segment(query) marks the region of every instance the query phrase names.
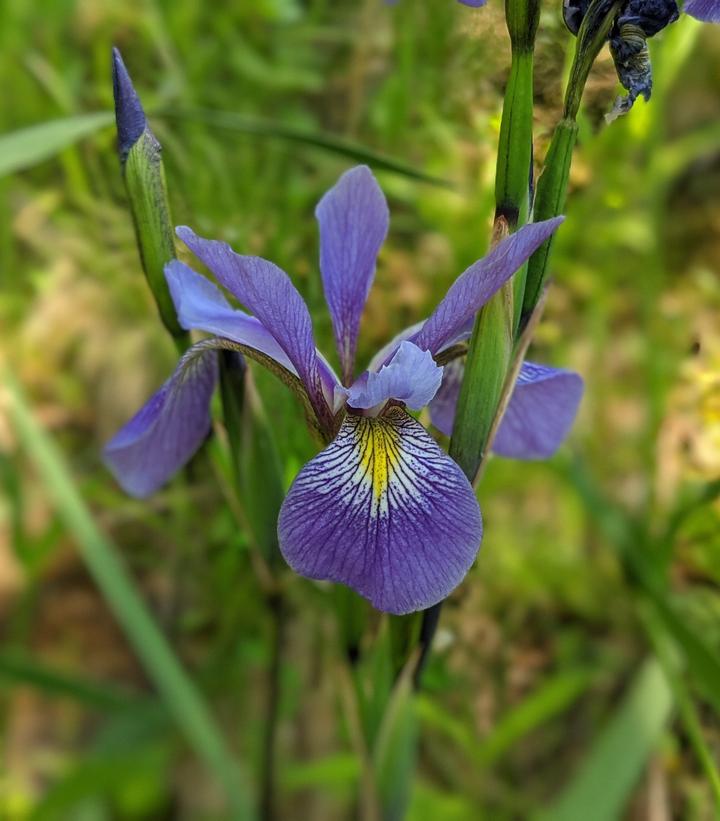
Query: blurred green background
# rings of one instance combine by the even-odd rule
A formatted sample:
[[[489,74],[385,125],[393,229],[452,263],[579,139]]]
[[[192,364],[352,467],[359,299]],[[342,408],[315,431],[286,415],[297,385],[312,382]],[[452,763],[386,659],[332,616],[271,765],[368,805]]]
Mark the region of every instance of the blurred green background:
[[[354,159],[285,133],[331,137],[451,183],[444,187],[375,166],[391,206],[391,228],[363,322],[358,360],[364,361],[397,330],[425,316],[457,274],[486,249],[492,215],[494,156],[510,53],[499,2],[476,13],[448,0],[356,3],[325,0],[240,0],[234,3],[4,0],[0,7],[0,365],[15,374],[34,416],[57,443],[67,472],[100,528],[117,546],[149,607],[207,701],[253,792],[261,765],[272,626],[244,534],[205,450],[190,471],[144,504],[122,495],[100,462],[102,444],[168,375],[176,359],[142,277],[118,166],[114,126],[82,123],[79,141],[60,127],[12,137],[18,129],[111,108],[110,45],[120,47],[163,149],[175,221],[275,261],[289,272],[311,307],[321,348],[333,350],[318,274],[314,204]],[[548,464],[491,461],[479,491],[486,531],[479,561],[446,606],[417,712],[421,739],[409,813],[411,821],[536,818],[711,819],[720,808],[720,505],[720,29],[684,18],[654,42],[655,98],[608,128],[602,122],[617,90],[611,61],[604,51],[588,83],[568,206],[552,264],[554,282],[531,358],[582,372],[588,387],[570,443]],[[50,490],[65,481],[32,455],[34,436],[12,421],[7,383],[0,386],[0,819],[217,819],[229,817],[221,786],[172,720],[77,552],[78,540]],[[278,818],[351,818],[365,781],[328,588],[287,575],[290,617],[280,670]],[[557,3],[544,3],[537,49],[535,157],[540,163],[556,120],[570,43]],[[270,378],[256,374],[289,480],[314,449],[296,405]]]

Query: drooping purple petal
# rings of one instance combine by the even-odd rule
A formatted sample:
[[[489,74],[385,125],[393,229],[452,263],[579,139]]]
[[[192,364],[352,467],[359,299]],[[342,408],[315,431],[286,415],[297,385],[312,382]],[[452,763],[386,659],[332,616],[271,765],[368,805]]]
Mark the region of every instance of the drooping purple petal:
[[[683,10],[690,15],[699,20],[705,22],[720,23],[720,0],[687,0]]]
[[[522,367],[509,403],[501,422],[493,446],[494,452],[504,457],[529,460],[550,458],[560,446],[572,427],[583,392],[583,380],[577,373],[536,364],[526,361]],[[463,364],[457,360],[445,366],[442,386],[430,406],[432,423],[446,435],[451,436],[463,372]]]
[[[485,257],[475,263],[456,279],[443,299],[412,341],[418,346],[435,354],[454,337],[472,318],[478,310],[523,264],[531,255],[556,229],[565,218],[557,217],[543,222],[528,224],[501,242]]]
[[[401,401],[413,410],[418,410],[428,404],[440,387],[443,369],[435,363],[429,351],[423,351],[411,342],[402,341],[391,361],[377,372],[367,371],[348,390],[348,404],[352,407],[360,409],[372,408],[390,399]]]
[[[326,193],[320,201],[315,211],[320,231],[320,265],[325,295],[332,319],[336,344],[345,383],[352,379],[359,324],[369,290],[373,280],[378,252],[387,234],[389,221],[388,207],[383,193],[369,168],[365,166],[359,166],[344,173],[335,186]]]
[[[221,284],[229,290],[241,304],[245,305],[270,333],[285,352],[305,386],[314,408],[320,420],[330,424],[330,411],[323,395],[310,314],[303,299],[285,272],[272,263],[259,257],[238,255],[226,243],[201,238],[185,225],[177,229],[178,236],[212,272]]]
[[[291,567],[306,577],[343,583],[369,599],[378,610],[401,614],[426,608],[442,600],[458,585],[472,564],[482,538],[482,524],[478,504],[471,486],[457,465],[444,453],[419,424],[402,409],[395,407],[379,419],[347,415],[336,439],[298,473],[281,509],[278,528],[280,548]]]
[[[583,392],[583,381],[578,373],[549,367],[525,361],[522,367],[507,409],[501,421],[493,446],[494,452],[504,457],[527,460],[544,459],[553,455],[567,436],[574,422]]]
[[[105,462],[123,489],[132,496],[143,498],[152,494],[186,463],[200,446],[210,431],[211,422],[209,404],[217,379],[217,352],[202,341],[188,350],[180,360],[173,374],[139,411],[113,438],[104,449]]]

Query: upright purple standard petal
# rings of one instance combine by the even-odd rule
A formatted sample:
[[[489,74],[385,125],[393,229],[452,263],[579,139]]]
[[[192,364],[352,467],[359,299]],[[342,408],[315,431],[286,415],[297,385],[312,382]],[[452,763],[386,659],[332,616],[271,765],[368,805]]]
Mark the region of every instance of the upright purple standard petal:
[[[553,455],[567,436],[574,422],[583,392],[583,380],[577,373],[536,364],[526,361],[523,365],[507,409],[503,417],[493,445],[494,452],[504,457],[527,460],[544,459]]]
[[[523,264],[542,243],[551,235],[565,218],[557,217],[552,219],[527,225],[498,244],[488,255],[471,266],[456,279],[443,299],[412,341],[418,346],[435,354],[458,334],[479,309]]]
[[[348,404],[352,407],[360,409],[372,408],[390,399],[401,401],[413,410],[418,410],[427,405],[439,389],[442,379],[443,368],[435,363],[429,351],[423,351],[411,342],[403,341],[392,359],[377,372],[367,371],[348,390]]]
[[[209,404],[217,379],[217,353],[201,341],[184,354],[171,377],[105,447],[104,456],[107,465],[123,489],[132,496],[143,498],[152,494],[186,463],[199,447],[210,431],[211,423]]]
[[[253,348],[272,358],[294,375],[298,375],[293,364],[275,339],[259,320],[231,306],[217,287],[207,279],[180,261],[174,260],[165,266],[166,277],[181,327],[187,330],[195,329],[202,330]],[[340,387],[340,383],[332,368],[318,352],[318,366],[325,397],[329,404],[333,404],[335,389]]]
[[[720,0],[687,0],[684,6],[684,11],[698,20],[705,22],[720,23]]]
[[[212,272],[219,282],[250,310],[275,339],[286,354],[306,388],[320,422],[332,427],[331,413],[323,394],[310,314],[302,297],[290,280],[286,273],[272,263],[261,258],[236,254],[226,243],[199,238],[190,228],[183,226],[177,229],[178,236]]]
[[[573,424],[583,392],[583,380],[577,373],[536,364],[526,361],[522,367],[509,403],[498,430],[493,446],[494,452],[505,457],[528,460],[548,458],[553,455],[565,439]],[[457,360],[445,366],[442,386],[430,406],[432,423],[447,436],[451,435],[463,373],[463,364]]]
[[[461,581],[474,561],[483,534],[479,508],[472,488],[460,469],[431,439],[420,424],[396,406],[383,417],[371,418],[348,415],[336,439],[300,471],[281,509],[278,528],[280,548],[291,567],[306,577],[344,583],[371,601],[377,609],[401,615],[432,606],[447,596]]]
[[[359,325],[366,299],[374,277],[377,255],[388,231],[389,213],[385,197],[368,166],[358,166],[342,175],[337,184],[322,197],[315,211],[320,231],[320,265],[325,295],[332,319],[336,345],[341,364],[344,382],[348,384],[352,378]]]
[[[199,329],[251,347],[271,357],[296,376],[295,367],[273,336],[258,319],[232,307],[214,284],[182,262],[175,260],[166,265],[165,274],[180,324],[185,330]]]

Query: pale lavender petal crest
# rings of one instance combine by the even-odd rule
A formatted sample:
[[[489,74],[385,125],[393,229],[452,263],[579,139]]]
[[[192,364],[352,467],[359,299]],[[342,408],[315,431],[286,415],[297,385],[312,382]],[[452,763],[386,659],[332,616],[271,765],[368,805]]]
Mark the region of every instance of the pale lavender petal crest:
[[[278,529],[280,548],[289,565],[302,576],[346,584],[371,601],[378,610],[401,614],[427,608],[442,600],[459,584],[474,561],[483,534],[479,507],[472,488],[463,473],[429,436],[421,425],[399,407],[394,407],[379,419],[347,415],[336,439],[299,472],[281,508]]]
[[[402,341],[392,359],[377,372],[368,371],[350,387],[347,393],[349,406],[363,410],[372,408],[390,399],[401,401],[411,409],[418,410],[427,405],[439,389],[442,379],[443,368],[437,365],[429,351],[424,351],[409,341]]]
[[[336,345],[346,385],[352,377],[359,326],[366,299],[374,277],[378,252],[387,235],[389,220],[389,213],[386,199],[368,166],[359,166],[344,173],[336,184],[322,197],[315,211],[320,233],[320,266],[324,290],[333,325]]]

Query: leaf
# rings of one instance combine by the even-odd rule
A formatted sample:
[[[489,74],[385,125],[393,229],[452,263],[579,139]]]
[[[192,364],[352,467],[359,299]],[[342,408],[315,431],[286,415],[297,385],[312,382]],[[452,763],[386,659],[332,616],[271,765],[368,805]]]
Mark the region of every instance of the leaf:
[[[506,712],[495,727],[485,738],[478,740],[471,727],[465,722],[447,713],[428,697],[421,696],[418,703],[419,716],[424,723],[449,737],[478,765],[485,767],[498,759],[525,736],[569,707],[587,688],[595,675],[591,670],[564,671],[551,678],[516,706]]]
[[[0,655],[0,683],[4,680],[17,684],[34,686],[48,695],[72,698],[89,706],[105,710],[116,710],[131,706],[140,699],[110,686],[105,686],[69,675],[36,662],[17,652],[3,651]]]
[[[242,133],[278,139],[298,143],[349,158],[356,162],[365,163],[377,169],[384,170],[432,185],[447,188],[454,188],[451,182],[435,177],[408,165],[401,160],[379,153],[359,143],[332,135],[308,130],[276,121],[249,117],[233,112],[204,109],[186,109],[184,110],[161,110],[155,114],[162,118],[197,121],[213,127]]]
[[[7,373],[2,373],[9,392],[9,411],[20,443],[33,462],[69,532],[73,535],[82,558],[167,706],[176,723],[198,755],[223,784],[235,818],[250,818],[252,813],[244,781],[204,700],[153,620],[119,557],[116,547],[98,529],[76,488],[71,475],[56,445],[34,419],[16,381]]]
[[[616,712],[594,743],[575,776],[550,808],[537,817],[546,821],[612,821],[620,817],[635,785],[660,739],[672,709],[672,697],[669,685],[657,661],[650,659],[644,663]]]
[[[391,696],[382,720],[373,754],[375,780],[381,811],[382,821],[403,821],[408,806],[415,774],[418,742],[418,725],[415,694],[413,688],[412,673],[416,659],[412,657]]]
[[[70,145],[113,123],[114,115],[109,110],[53,120],[4,134],[0,136],[0,177],[31,167],[51,157]]]

